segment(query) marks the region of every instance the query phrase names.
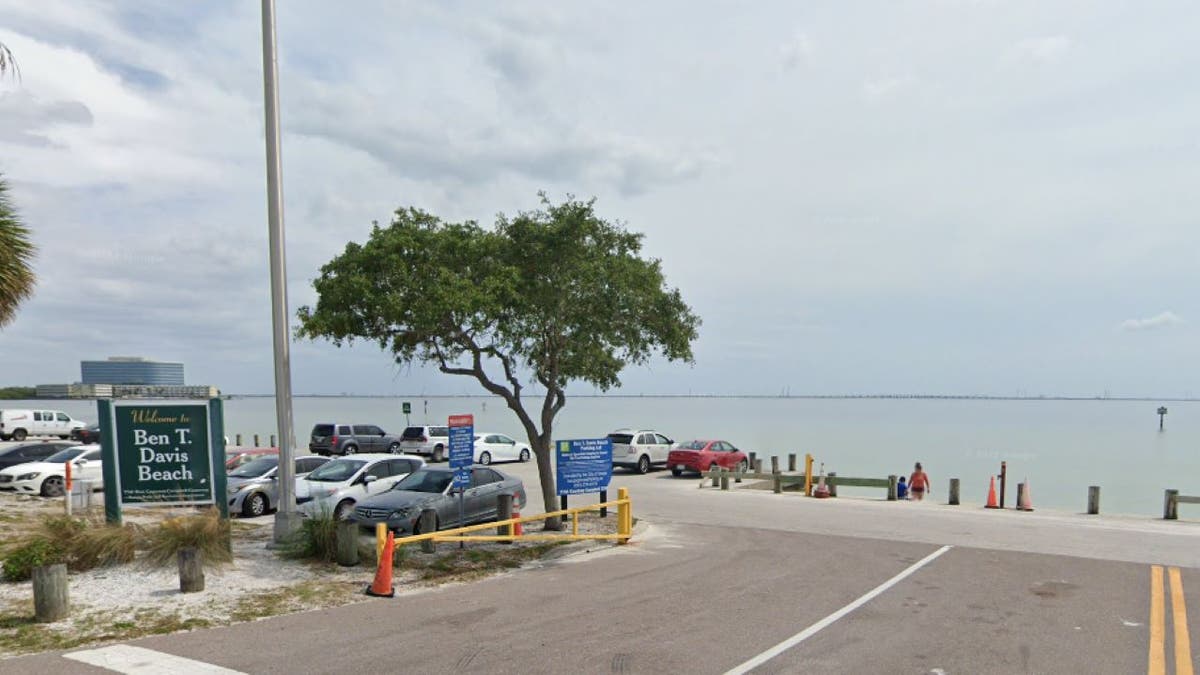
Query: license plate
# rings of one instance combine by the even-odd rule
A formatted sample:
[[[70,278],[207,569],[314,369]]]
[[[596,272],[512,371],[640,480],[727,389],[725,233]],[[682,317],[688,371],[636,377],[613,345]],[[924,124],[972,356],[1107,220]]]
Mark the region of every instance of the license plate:
[[[685,467],[683,464],[679,464],[675,466],[677,470],[682,471],[686,468]]]

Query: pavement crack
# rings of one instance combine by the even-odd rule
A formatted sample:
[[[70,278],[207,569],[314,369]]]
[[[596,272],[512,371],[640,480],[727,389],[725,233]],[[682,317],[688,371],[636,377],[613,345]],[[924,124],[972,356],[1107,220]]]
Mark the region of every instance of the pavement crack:
[[[614,673],[623,673],[627,672],[632,660],[632,654],[618,653],[613,656],[611,663],[611,671]]]
[[[463,671],[469,668],[472,663],[482,650],[484,648],[480,647],[473,651],[460,657],[456,664],[455,669],[458,671]]]

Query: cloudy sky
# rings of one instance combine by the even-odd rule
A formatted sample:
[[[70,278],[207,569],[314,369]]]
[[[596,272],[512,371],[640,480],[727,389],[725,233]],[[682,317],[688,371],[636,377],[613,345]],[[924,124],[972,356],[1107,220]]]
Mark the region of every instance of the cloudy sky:
[[[290,309],[314,302],[311,282],[319,267],[401,205],[417,205],[449,219],[480,219],[536,206],[536,191],[597,197],[599,213],[646,234],[645,247],[704,320],[693,366],[661,364],[625,371],[623,393],[937,393],[1200,396],[1200,292],[1200,53],[1195,48],[1200,10],[1194,3],[1030,2],[1005,1],[533,3],[315,2],[281,1],[279,25]],[[260,15],[253,1],[101,3],[75,0],[0,0],[0,39],[17,56],[22,79],[0,82],[0,168],[40,248],[37,294],[0,333],[0,385],[77,381],[80,360],[131,354],[185,362],[188,382],[214,384],[229,394],[273,389],[264,165]],[[477,393],[473,381],[395,365],[376,346],[294,343],[293,382],[296,393]]]

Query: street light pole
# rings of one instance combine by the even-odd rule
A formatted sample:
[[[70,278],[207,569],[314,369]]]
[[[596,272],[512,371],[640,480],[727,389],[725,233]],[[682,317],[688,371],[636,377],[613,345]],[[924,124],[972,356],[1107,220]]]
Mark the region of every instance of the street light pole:
[[[299,515],[296,511],[294,457],[295,440],[292,412],[284,224],[283,215],[282,169],[280,147],[278,76],[274,0],[262,0],[263,58],[269,235],[270,278],[271,282],[276,414],[279,443],[279,460],[277,472],[278,502],[274,525],[273,540],[279,544],[299,526]]]

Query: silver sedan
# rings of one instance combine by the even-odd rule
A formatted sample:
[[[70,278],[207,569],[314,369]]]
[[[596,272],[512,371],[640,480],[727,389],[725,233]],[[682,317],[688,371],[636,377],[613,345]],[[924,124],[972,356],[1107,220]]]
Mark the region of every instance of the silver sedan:
[[[230,471],[227,475],[227,491],[230,514],[238,513],[244,517],[261,516],[277,506],[277,485],[278,455],[270,455],[253,460]],[[329,457],[315,456],[300,457],[295,459],[295,470],[297,477],[306,475],[328,461]]]

